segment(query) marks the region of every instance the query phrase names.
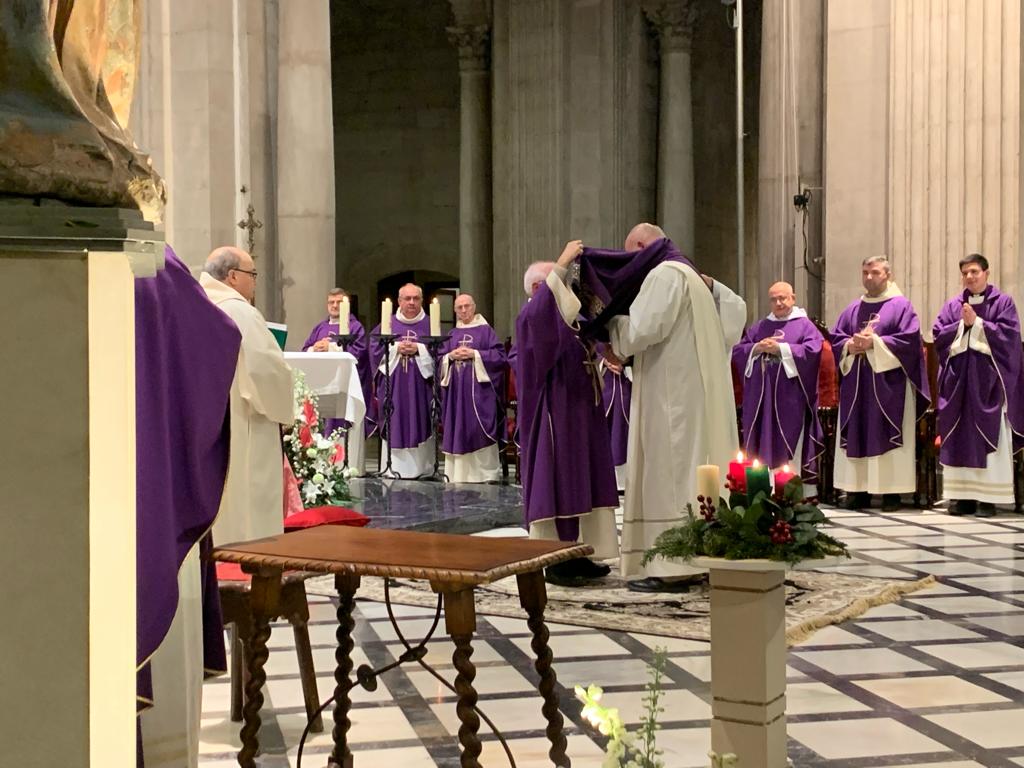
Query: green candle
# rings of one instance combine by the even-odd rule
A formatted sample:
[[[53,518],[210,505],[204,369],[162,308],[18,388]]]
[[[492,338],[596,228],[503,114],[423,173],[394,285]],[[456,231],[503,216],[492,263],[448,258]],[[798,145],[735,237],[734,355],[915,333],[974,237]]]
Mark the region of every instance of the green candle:
[[[753,501],[758,492],[764,491],[766,495],[771,495],[771,489],[770,472],[768,467],[761,465],[759,461],[755,460],[752,466],[745,468],[746,482],[746,490],[748,503]]]

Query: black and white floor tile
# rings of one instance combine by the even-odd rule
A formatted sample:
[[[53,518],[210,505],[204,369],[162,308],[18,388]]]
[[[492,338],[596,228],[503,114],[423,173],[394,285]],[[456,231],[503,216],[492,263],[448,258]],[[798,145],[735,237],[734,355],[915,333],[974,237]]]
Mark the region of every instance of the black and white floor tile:
[[[892,579],[915,579],[934,573],[940,584],[836,627],[825,628],[789,654],[788,698],[789,755],[797,768],[979,768],[1019,768],[1024,765],[1024,517],[1007,514],[988,520],[952,517],[938,512],[860,513],[835,510],[828,515],[856,555],[836,571]],[[553,624],[550,628],[573,766],[601,766],[601,738],[581,720],[572,685],[598,683],[629,724],[640,720],[647,665],[658,646],[667,648],[670,659],[659,742],[667,767],[686,768],[709,765],[709,645],[701,642]],[[416,664],[408,664],[384,674],[376,692],[355,689],[350,736],[357,766],[459,766],[454,695]],[[525,621],[481,616],[473,656],[481,708],[505,734],[519,768],[549,765]],[[305,718],[291,631],[279,626],[272,634],[263,722],[261,767],[293,768]],[[225,677],[205,685],[200,766],[226,768],[235,764],[239,727],[228,719],[229,683]],[[355,664],[386,665],[402,649],[382,605],[361,601],[357,618]],[[334,609],[328,601],[313,597],[311,635],[321,697],[333,693]],[[430,609],[397,607],[402,632],[413,641],[428,631],[433,618]],[[331,749],[330,718],[324,732],[306,741],[303,765],[322,767]],[[447,641],[431,641],[427,660],[450,680],[454,678]],[[500,743],[482,726],[484,766],[509,765]]]

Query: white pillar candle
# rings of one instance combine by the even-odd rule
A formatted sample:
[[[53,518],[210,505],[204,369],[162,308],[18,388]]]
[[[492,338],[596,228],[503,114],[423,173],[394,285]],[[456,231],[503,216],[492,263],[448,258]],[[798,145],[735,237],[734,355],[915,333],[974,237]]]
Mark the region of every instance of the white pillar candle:
[[[720,473],[719,466],[707,464],[697,466],[697,494],[711,499],[715,507],[721,494]]]
[[[350,305],[348,296],[343,296],[340,303],[339,318],[339,334],[349,334],[350,310]]]
[[[385,298],[382,303],[381,308],[381,318],[380,333],[383,335],[392,335],[392,317],[393,313],[391,300],[389,298]]]
[[[440,315],[441,309],[438,299],[435,297],[432,301],[430,307],[430,335],[437,337],[441,335],[441,319]]]

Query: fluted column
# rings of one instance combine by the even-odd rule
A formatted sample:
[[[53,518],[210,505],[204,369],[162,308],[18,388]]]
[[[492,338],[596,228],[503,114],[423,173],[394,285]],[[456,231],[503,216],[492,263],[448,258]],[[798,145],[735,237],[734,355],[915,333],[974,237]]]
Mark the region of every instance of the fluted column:
[[[449,38],[458,51],[460,76],[460,168],[459,247],[460,285],[462,290],[473,295],[480,312],[492,320],[493,293],[491,162],[491,120],[489,54],[490,26],[485,23],[468,23],[448,27]]]
[[[693,254],[695,242],[693,137],[693,124],[691,78],[691,46],[697,5],[691,0],[660,0],[644,4],[644,11],[657,33],[660,45],[660,100],[658,138],[658,181],[657,200],[658,222],[684,253]]]

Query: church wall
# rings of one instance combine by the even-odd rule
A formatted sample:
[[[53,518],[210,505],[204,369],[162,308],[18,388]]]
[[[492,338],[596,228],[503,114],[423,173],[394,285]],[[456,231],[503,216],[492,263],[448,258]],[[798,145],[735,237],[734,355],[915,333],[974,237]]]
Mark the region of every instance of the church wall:
[[[457,275],[459,271],[459,77],[457,52],[447,39],[445,28],[452,23],[450,7],[445,0],[425,0],[412,13],[409,3],[398,0],[341,0],[331,3],[331,31],[336,187],[336,255],[338,284],[358,296],[361,319],[372,327],[380,320],[376,281],[393,273],[420,268]]]

